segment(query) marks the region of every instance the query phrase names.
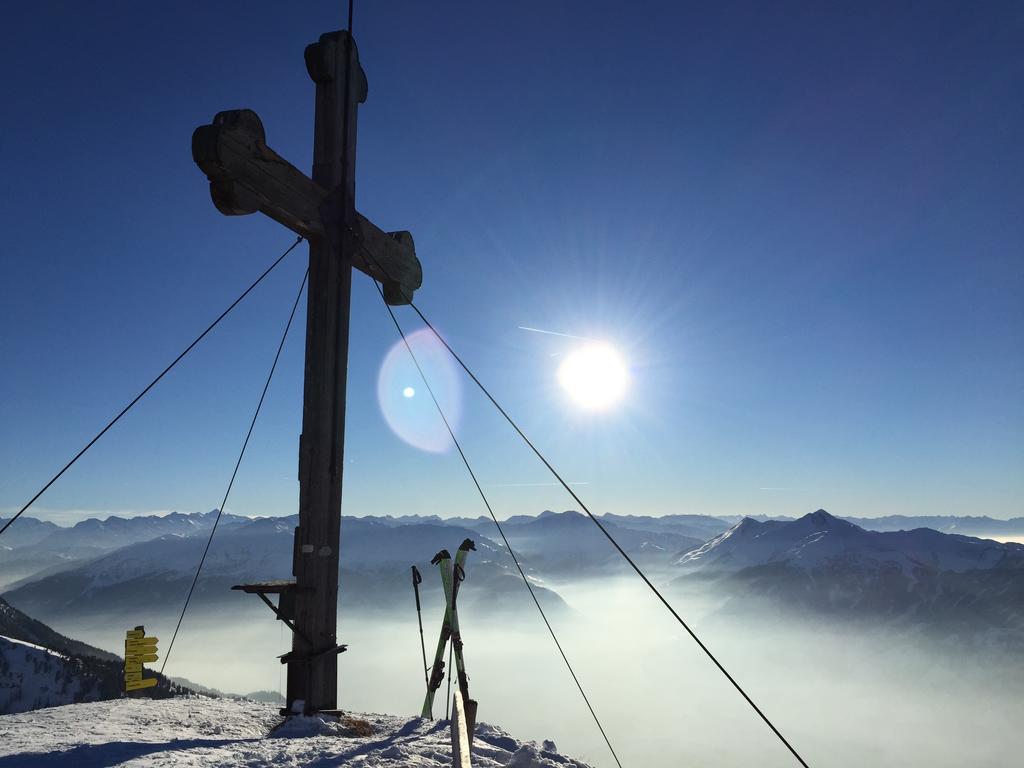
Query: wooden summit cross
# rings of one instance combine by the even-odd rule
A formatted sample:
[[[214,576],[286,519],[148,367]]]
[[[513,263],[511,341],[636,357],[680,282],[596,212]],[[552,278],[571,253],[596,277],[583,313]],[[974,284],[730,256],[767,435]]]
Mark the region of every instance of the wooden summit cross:
[[[305,49],[305,64],[316,87],[314,151],[311,179],[267,147],[262,122],[251,109],[217,113],[212,123],[195,129],[192,141],[193,158],[209,179],[212,200],[226,216],[262,212],[310,241],[303,417],[299,448],[299,524],[294,537],[293,580],[234,586],[259,596],[293,632],[292,651],[280,659],[288,668],[286,713],[304,714],[337,709],[337,655],[346,649],[336,639],[345,402],[352,266],[382,282],[388,304],[408,304],[423,279],[410,232],[383,232],[354,209],[357,108],[367,97],[367,83],[354,41],[346,31],[327,33]],[[277,607],[265,595],[278,594]]]

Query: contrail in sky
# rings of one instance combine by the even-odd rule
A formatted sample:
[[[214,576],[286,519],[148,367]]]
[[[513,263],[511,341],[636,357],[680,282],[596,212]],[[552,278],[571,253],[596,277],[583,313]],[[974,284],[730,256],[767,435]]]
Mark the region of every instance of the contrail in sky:
[[[526,331],[535,332],[544,334],[590,341],[597,341],[591,338],[570,334],[524,326],[519,326],[516,328]]]
[[[549,482],[542,482],[538,483],[506,483],[490,484],[486,487],[542,487],[559,486],[559,483]],[[569,482],[568,485],[588,485],[588,482]]]

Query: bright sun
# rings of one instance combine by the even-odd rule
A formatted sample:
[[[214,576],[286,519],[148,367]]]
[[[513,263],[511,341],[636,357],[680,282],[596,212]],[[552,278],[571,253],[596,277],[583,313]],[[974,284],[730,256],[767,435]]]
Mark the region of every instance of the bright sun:
[[[596,410],[603,410],[618,402],[625,393],[629,378],[626,363],[618,352],[607,344],[597,343],[577,349],[570,353],[559,367],[557,375],[560,384],[566,390],[576,403],[585,408]]]

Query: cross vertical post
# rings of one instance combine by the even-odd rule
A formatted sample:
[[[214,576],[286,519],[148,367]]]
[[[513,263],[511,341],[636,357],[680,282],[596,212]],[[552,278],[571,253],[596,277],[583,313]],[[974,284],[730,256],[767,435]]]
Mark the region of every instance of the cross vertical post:
[[[347,31],[324,34],[318,42],[306,47],[306,67],[316,86],[313,181],[329,192],[319,207],[326,235],[310,242],[303,414],[299,456],[299,524],[295,532],[293,571],[298,589],[295,596],[292,659],[288,666],[287,705],[290,710],[308,712],[337,709],[337,608],[349,319],[355,219],[354,194],[357,107],[366,98],[366,82],[355,45]]]

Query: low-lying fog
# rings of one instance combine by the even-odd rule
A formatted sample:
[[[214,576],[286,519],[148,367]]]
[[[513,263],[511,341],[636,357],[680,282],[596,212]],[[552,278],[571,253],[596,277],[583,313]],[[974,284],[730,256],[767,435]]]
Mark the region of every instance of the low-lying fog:
[[[1024,544],[1024,536],[993,536],[989,538],[1005,543],[1015,543]]]
[[[1019,663],[928,649],[907,639],[830,628],[826,623],[796,625],[777,616],[725,620],[715,616],[710,602],[692,596],[674,599],[676,607],[812,766],[1006,766],[1020,763],[1019,728],[1024,709],[1024,671]],[[796,762],[715,667],[653,597],[635,581],[556,584],[573,611],[554,620],[557,633],[626,768],[676,768],[680,766],[792,766]],[[602,768],[615,766],[539,617],[531,612],[505,619],[466,610],[461,612],[467,666],[481,721],[497,723],[520,739],[553,739],[561,751]],[[227,691],[281,690],[282,670],[274,657],[288,649],[289,636],[254,597],[239,594],[239,614],[186,618],[166,672]],[[424,687],[416,616],[410,588],[409,600],[387,619],[341,612],[339,636],[350,648],[340,659],[340,701],[347,710],[416,714],[421,707]],[[117,652],[122,644],[124,627],[56,624],[58,630]],[[424,616],[428,660],[437,641],[442,605],[428,604]],[[148,619],[147,630],[161,637],[161,655],[169,642],[175,616]],[[444,686],[435,704],[434,716],[444,716]],[[524,589],[524,607],[533,610]]]

